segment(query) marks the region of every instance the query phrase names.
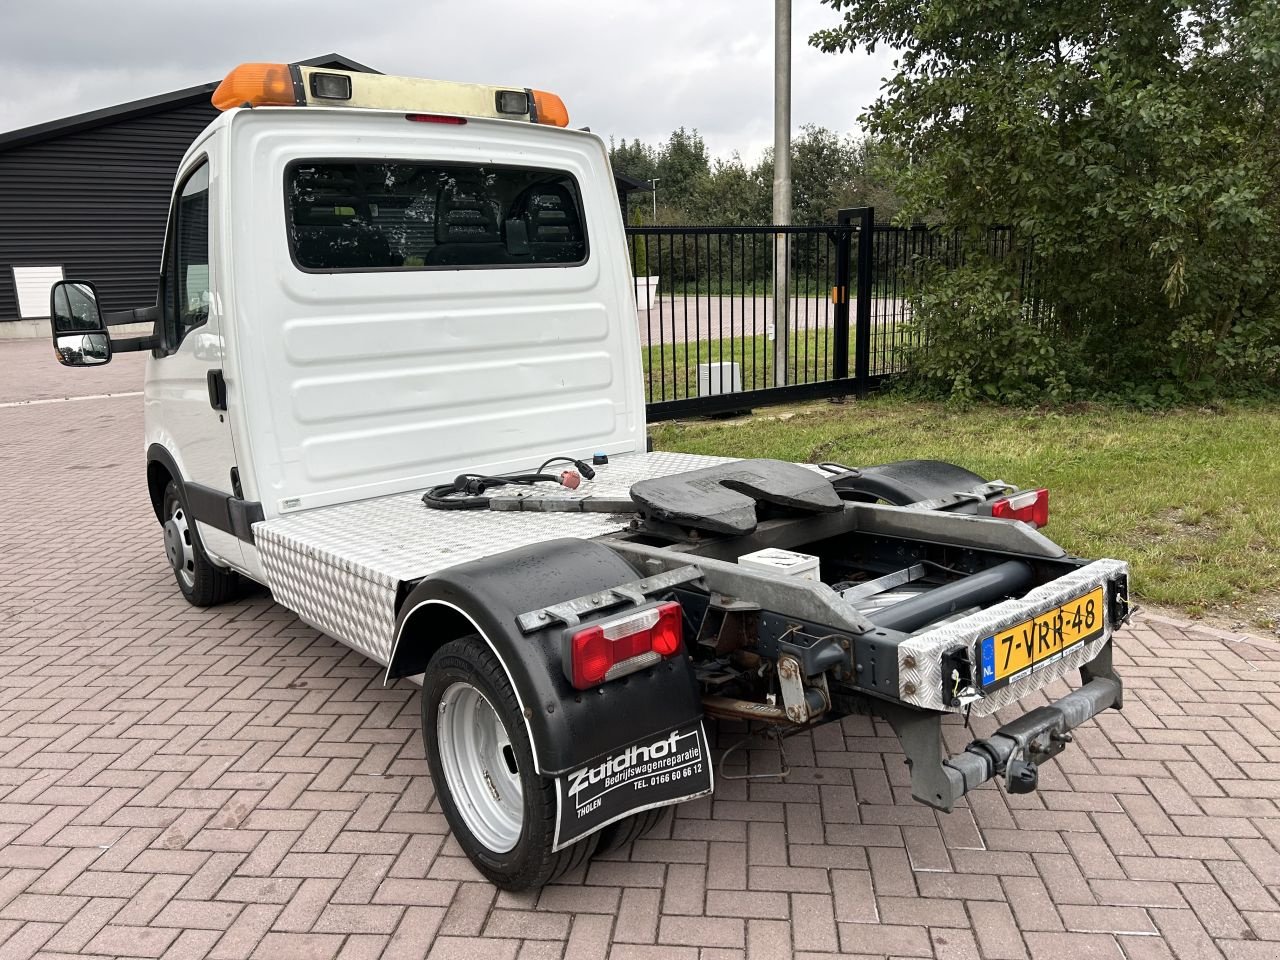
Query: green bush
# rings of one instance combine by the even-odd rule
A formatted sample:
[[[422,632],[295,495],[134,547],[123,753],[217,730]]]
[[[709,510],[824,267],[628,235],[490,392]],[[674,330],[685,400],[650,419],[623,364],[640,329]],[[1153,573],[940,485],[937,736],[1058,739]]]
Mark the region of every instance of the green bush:
[[[811,41],[828,51],[895,48],[898,66],[862,119],[905,206],[902,212],[972,236],[997,223],[1035,242],[1033,298],[1046,308],[1035,326],[1013,308],[1016,287],[977,264],[947,276],[931,275],[938,290],[922,293],[920,322],[943,357],[920,356],[924,382],[942,390],[949,383],[963,395],[1122,396],[1153,403],[1280,390],[1280,26],[1280,5],[1273,0],[1202,4],[1116,0],[1034,4],[985,0],[823,0],[841,19]],[[1025,372],[1025,384],[1013,383],[1007,365]]]
[[[1068,359],[1033,319],[1021,296],[1019,281],[1002,263],[985,258],[974,258],[954,270],[940,267],[923,272],[912,302],[912,332],[907,353],[911,380],[930,393],[949,396],[961,401],[984,399],[1015,403],[1068,399],[1073,393]]]

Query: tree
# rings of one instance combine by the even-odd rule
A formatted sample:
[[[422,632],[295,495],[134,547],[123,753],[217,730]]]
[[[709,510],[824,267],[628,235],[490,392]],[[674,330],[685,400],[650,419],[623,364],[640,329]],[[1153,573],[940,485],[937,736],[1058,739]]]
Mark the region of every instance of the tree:
[[[711,175],[710,156],[702,137],[696,130],[689,131],[681,127],[672,133],[658,154],[657,175],[660,179],[660,200],[670,208],[687,214],[698,210],[703,195],[708,188]]]
[[[881,172],[875,167],[876,145],[870,137],[857,138],[848,134],[841,134],[819,125],[805,124],[791,143],[793,222],[799,224],[834,223],[839,209],[866,206],[876,206],[878,217],[893,216],[901,205]],[[759,169],[759,175],[772,191],[772,151],[768,151]]]
[[[621,145],[611,144],[610,158],[614,171],[645,180],[659,179],[659,221],[666,223],[697,223],[701,212],[707,208],[707,196],[711,191],[712,163],[704,141],[696,129],[691,131],[682,127],[672,132],[666,143],[655,147],[633,139],[629,145],[625,140]]]
[[[616,145],[611,138],[609,156],[614,172],[644,180],[651,180],[655,176],[658,163],[657,151],[635,138],[628,144],[625,140]]]
[[[759,166],[748,167],[737,153],[726,160],[718,159],[713,161],[707,178],[692,205],[687,222],[702,224],[731,225],[753,225],[767,222],[770,214],[770,200],[771,180],[762,176]]]
[[[635,139],[610,144],[610,158],[614,171],[644,180],[661,179],[657,190],[660,223],[732,225],[769,223],[772,215],[772,156],[769,150],[755,165],[748,165],[739,154],[712,160],[698,131],[679,128],[662,145],[652,146]],[[894,214],[900,206],[882,172],[876,167],[877,145],[869,138],[857,138],[814,125],[804,125],[792,144],[793,221],[800,224],[834,223],[838,208],[872,205],[882,214]]]
[[[1052,319],[1037,338],[1019,340],[1055,359],[1035,358],[1039,386],[1076,393],[1158,382],[1169,396],[1232,379],[1252,384],[1280,382],[1280,64],[1280,6],[1272,0],[1050,0],[1034,4],[1015,0],[822,0],[842,15],[839,25],[814,35],[810,42],[830,52],[888,46],[900,51],[896,70],[863,118],[904,203],[902,217],[935,215],[942,226],[976,235],[994,223],[1010,225],[1034,245],[1036,288]],[[1018,291],[1011,260],[1002,278],[978,263],[985,287],[979,303]],[[1004,367],[1029,359],[1006,357]]]

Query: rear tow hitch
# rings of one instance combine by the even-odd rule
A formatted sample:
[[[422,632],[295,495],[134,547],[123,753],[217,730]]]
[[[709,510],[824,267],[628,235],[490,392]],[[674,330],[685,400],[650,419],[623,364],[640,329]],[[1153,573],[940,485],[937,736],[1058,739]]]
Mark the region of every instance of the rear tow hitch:
[[[1038,767],[1035,762],[1016,759],[1008,762],[1005,774],[1006,788],[1010,794],[1023,794],[1030,793],[1036,790],[1038,786]]]
[[[1070,731],[1110,708],[1120,707],[1123,687],[1110,669],[1110,647],[1082,670],[1087,682],[1055,703],[1042,706],[1005,725],[987,737],[974,740],[962,751],[949,757],[943,756],[941,714],[885,703],[876,704],[876,711],[893,725],[911,767],[912,798],[948,813],[960,797],[990,780],[1003,775],[1010,794],[1026,794],[1038,787],[1038,764],[1059,755],[1072,740]]]

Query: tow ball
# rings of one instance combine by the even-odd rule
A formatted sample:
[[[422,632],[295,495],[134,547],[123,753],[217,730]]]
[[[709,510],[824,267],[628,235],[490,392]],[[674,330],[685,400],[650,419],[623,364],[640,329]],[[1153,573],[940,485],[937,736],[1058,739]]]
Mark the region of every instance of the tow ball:
[[[1024,794],[1034,792],[1038,786],[1038,766],[1036,762],[1020,758],[1012,758],[1007,762],[1005,771],[1006,789],[1010,794]],[[1072,742],[1073,738],[1071,732],[1050,732],[1049,737],[1049,748],[1045,753],[1049,756],[1054,756]]]
[[[1026,794],[1035,791],[1038,786],[1038,767],[1035,762],[1018,759],[1008,761],[1005,775],[1007,791],[1011,794]]]

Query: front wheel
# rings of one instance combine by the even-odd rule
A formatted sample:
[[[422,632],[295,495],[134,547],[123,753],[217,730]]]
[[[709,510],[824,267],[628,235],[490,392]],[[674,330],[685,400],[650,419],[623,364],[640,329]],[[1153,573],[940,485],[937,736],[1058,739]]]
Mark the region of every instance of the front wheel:
[[[220,604],[231,598],[237,585],[237,574],[233,571],[216,566],[205,553],[199,538],[194,519],[190,515],[181,490],[176,482],[171,480],[165,488],[162,503],[163,529],[166,554],[174,573],[176,581],[185,598],[194,606],[205,607]]]
[[[425,673],[422,694],[422,730],[430,772],[446,817],[457,840],[474,865],[493,883],[507,891],[539,888],[589,859],[599,841],[594,835],[553,853],[556,816],[555,783],[535,772],[530,740],[514,691],[503,668],[485,642],[475,634],[448,643],[432,658]]]

